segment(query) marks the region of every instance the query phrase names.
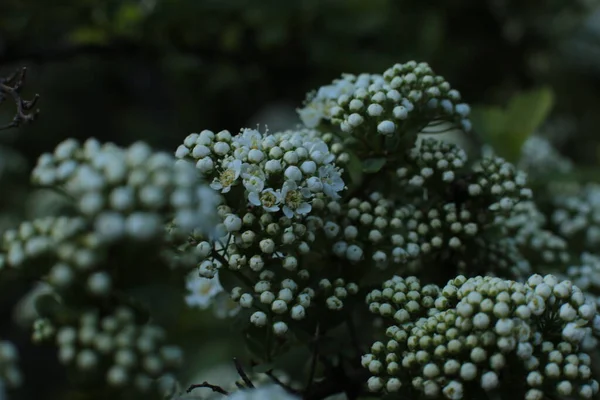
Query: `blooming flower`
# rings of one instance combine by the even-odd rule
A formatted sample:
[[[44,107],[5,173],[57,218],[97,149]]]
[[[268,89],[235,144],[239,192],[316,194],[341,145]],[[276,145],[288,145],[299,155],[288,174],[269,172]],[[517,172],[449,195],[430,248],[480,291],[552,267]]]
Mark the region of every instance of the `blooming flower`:
[[[262,206],[266,212],[274,212],[279,211],[280,208],[279,205],[281,201],[281,193],[277,192],[270,188],[268,188],[259,193],[255,191],[249,192],[248,199],[251,204],[255,206]]]
[[[311,211],[312,207],[305,199],[311,196],[310,190],[306,188],[299,189],[295,181],[286,181],[283,186],[281,193],[282,200],[284,205],[283,210],[284,214],[289,218],[291,218],[295,215],[303,215],[307,214]]]
[[[201,309],[207,309],[212,303],[214,298],[224,290],[218,279],[218,275],[212,278],[207,278],[201,277],[194,273],[189,276],[186,283],[186,287],[190,293],[185,298],[187,305],[191,307],[197,307]]]
[[[231,190],[231,186],[234,184],[241,174],[242,164],[241,160],[232,160],[228,165],[226,169],[220,174],[219,178],[215,178],[210,186],[215,190],[219,190],[223,193],[227,193]]]
[[[328,164],[319,168],[319,177],[323,185],[323,191],[326,195],[335,200],[336,200],[342,197],[337,193],[341,191],[345,188],[345,186],[340,173],[332,164]]]

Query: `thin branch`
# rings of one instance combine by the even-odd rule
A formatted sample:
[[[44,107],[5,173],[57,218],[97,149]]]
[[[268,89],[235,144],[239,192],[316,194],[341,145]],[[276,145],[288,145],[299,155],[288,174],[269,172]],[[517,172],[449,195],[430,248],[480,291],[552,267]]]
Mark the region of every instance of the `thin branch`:
[[[249,388],[253,388],[255,387],[245,372],[241,364],[238,359],[234,356],[233,360],[237,372],[247,386]]]
[[[186,392],[189,393],[198,388],[208,388],[212,390],[214,392],[219,393],[223,395],[228,396],[229,394],[228,392],[219,386],[210,384],[206,381],[201,384],[194,384],[189,387]]]
[[[314,345],[313,352],[307,385],[305,389],[305,393],[310,393],[316,371],[317,362],[319,357],[319,349],[320,329],[320,325],[317,324],[315,332]]]
[[[28,123],[34,120],[39,112],[39,110],[31,111],[39,99],[39,95],[36,93],[32,100],[25,100],[21,98],[20,93],[26,78],[26,68],[22,68],[21,70],[14,73],[6,78],[0,78],[0,104],[10,96],[16,105],[16,111],[15,115],[10,123],[0,126],[0,130],[4,130],[17,127],[24,123]]]
[[[278,378],[274,375],[273,370],[270,370],[265,372],[266,375],[277,384],[282,387],[287,391],[292,394],[298,394],[301,392],[284,383]]]

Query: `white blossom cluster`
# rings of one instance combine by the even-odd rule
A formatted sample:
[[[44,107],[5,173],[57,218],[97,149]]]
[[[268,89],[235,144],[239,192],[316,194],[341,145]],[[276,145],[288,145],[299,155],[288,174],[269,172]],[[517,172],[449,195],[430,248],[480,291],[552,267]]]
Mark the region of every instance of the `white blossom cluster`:
[[[564,157],[558,152],[547,138],[539,135],[531,135],[524,143],[521,149],[521,156],[518,165],[519,169],[525,171],[532,176],[548,176],[548,174],[563,174],[572,170],[573,166],[572,162],[568,159]]]
[[[322,86],[315,92],[309,94],[303,108],[297,110],[302,123],[309,128],[316,128],[324,121],[329,121],[331,118],[331,110],[337,106],[338,100],[342,95],[350,96],[358,89],[367,90],[370,85],[376,83],[383,83],[383,76],[376,74],[370,74],[364,73],[359,75],[347,74],[342,74],[341,78],[336,79],[329,85]]]
[[[126,238],[145,241],[164,235],[166,221],[172,218],[180,229],[186,232],[203,227],[207,230],[213,226],[212,220],[218,199],[215,193],[199,179],[193,167],[186,162],[179,162],[169,153],[155,152],[145,143],[137,142],[127,148],[122,148],[110,143],[102,144],[94,139],[88,139],[82,145],[74,139],[67,139],[56,147],[55,152],[42,155],[32,173],[33,183],[60,189],[73,200],[77,211],[92,221],[98,238],[104,242],[112,242]]]
[[[468,118],[470,111],[469,105],[460,102],[460,93],[456,90],[442,77],[435,74],[428,64],[410,61],[403,64],[397,64],[387,70],[381,75],[345,75],[311,99],[299,112],[303,120],[314,126],[316,121],[327,118],[344,132],[352,133],[358,130],[367,134],[377,133],[385,136],[402,135],[407,128],[421,130],[432,122],[445,121],[454,122],[467,132],[472,128]]]
[[[313,265],[303,265],[303,257],[309,253],[317,231],[323,224],[322,216],[327,213],[325,204],[341,198],[340,193],[345,187],[341,170],[334,162],[343,155],[342,148],[332,145],[340,155],[336,156],[318,132],[310,130],[288,131],[267,135],[252,129],[243,129],[239,134],[233,135],[227,131],[215,133],[207,130],[188,136],[176,152],[176,157],[194,161],[199,172],[223,198],[223,203],[216,210],[221,222],[217,229],[219,237],[215,240],[198,235],[192,238],[200,258],[199,275],[211,279],[220,268],[227,268],[239,277],[252,283],[253,287],[234,286],[230,296],[244,308],[259,309],[249,318],[256,326],[265,326],[269,321],[278,335],[287,333],[286,315],[296,320],[302,320],[319,289],[306,286]]]
[[[565,275],[568,279],[572,280],[576,285],[586,292],[586,295],[596,299],[598,307],[600,304],[600,255],[584,252],[580,255],[580,263],[577,265],[570,265],[567,269]]]
[[[417,279],[395,277],[383,283],[383,289],[371,292],[367,297],[370,310],[389,321],[386,343],[378,341],[373,344],[370,353],[363,356],[361,364],[374,375],[367,381],[370,391],[395,393],[406,389],[406,383],[426,397],[451,399],[478,398],[505,385],[511,385],[511,379],[526,380],[526,400],[541,400],[546,395],[570,396],[587,399],[598,393],[598,383],[591,376],[590,357],[581,351],[581,343],[596,314],[596,304],[586,299],[582,291],[569,281],[561,281],[553,275],[542,276],[535,274],[524,283],[489,277],[466,278],[458,276],[441,289],[431,285],[422,286]]]
[[[560,235],[566,238],[571,243],[576,243],[581,246],[584,246],[583,250],[594,250],[600,242],[600,184],[590,183],[582,186],[554,188],[551,198],[553,210],[551,217],[551,221]]]
[[[355,197],[342,204],[336,201],[331,202],[326,206],[329,212],[322,227],[327,243],[331,243],[330,251],[337,257],[354,264],[362,262],[366,263],[365,268],[375,267],[384,269],[391,265],[403,265],[409,260],[415,258],[420,252],[417,238],[413,235],[404,235],[406,231],[404,226],[410,213],[407,208],[394,209],[394,203],[386,199],[378,192],[372,192],[365,201]]]
[[[104,296],[110,292],[112,284],[110,275],[105,271],[96,269],[105,259],[105,253],[101,248],[100,242],[94,232],[89,232],[85,218],[81,217],[47,217],[21,223],[17,229],[6,231],[2,239],[2,245],[0,253],[0,268],[19,268],[26,274],[46,276],[46,280],[54,289],[61,291],[74,288],[78,290],[83,288],[89,295]]]
[[[509,216],[515,205],[521,201],[530,200],[532,197],[532,190],[526,186],[527,182],[527,177],[525,173],[516,169],[513,165],[501,158],[496,156],[482,158],[473,168],[474,176],[474,182],[470,182],[468,186],[468,192],[471,197],[478,198],[485,202],[492,200],[487,206],[487,210],[481,206],[480,210],[483,216],[489,211],[497,211],[505,216]],[[503,217],[496,215],[497,220],[504,221]]]
[[[23,379],[21,372],[18,366],[19,356],[17,349],[13,343],[5,340],[0,340],[0,398],[5,398],[4,389],[12,389],[21,386]]]
[[[565,239],[545,228],[547,220],[543,213],[539,210],[534,202],[530,201],[523,201],[516,204],[510,216],[504,221],[504,225],[508,230],[519,248],[523,253],[526,259],[537,265],[554,265],[559,264],[563,265],[569,261],[568,245]]]
[[[58,358],[60,363],[73,369],[76,373],[91,377],[113,388],[118,388],[147,394],[165,389],[159,386],[160,379],[171,376],[172,371],[182,364],[182,350],[178,347],[165,344],[165,331],[160,327],[149,324],[139,325],[135,320],[134,311],[125,307],[120,307],[112,314],[102,317],[95,311],[83,313],[80,317],[78,323],[64,325],[57,329],[55,340],[58,347]]]
[[[409,154],[406,165],[397,169],[396,174],[402,184],[418,187],[423,187],[427,179],[433,179],[437,183],[451,184],[456,178],[456,172],[464,168],[467,161],[467,156],[464,150],[457,145],[429,138],[423,140],[412,148]]]

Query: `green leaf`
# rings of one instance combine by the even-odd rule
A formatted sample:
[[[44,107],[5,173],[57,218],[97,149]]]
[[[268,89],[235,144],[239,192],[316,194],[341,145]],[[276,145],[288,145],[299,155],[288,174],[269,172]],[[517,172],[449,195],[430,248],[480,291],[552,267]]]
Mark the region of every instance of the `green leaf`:
[[[380,171],[385,165],[387,161],[387,159],[383,157],[379,157],[381,158],[373,158],[365,159],[362,163],[362,171],[366,173],[376,173]]]
[[[498,154],[511,162],[516,162],[519,158],[523,144],[542,124],[547,118],[552,108],[554,101],[552,90],[544,87],[535,90],[519,93],[512,98],[505,109],[496,106],[488,107],[473,107],[471,114],[471,120],[475,131],[481,135],[484,141],[490,144]]]
[[[349,160],[346,166],[346,170],[349,180],[350,181],[346,183],[351,192],[353,188],[359,187],[362,182],[363,176],[363,169],[361,161],[359,157],[352,151],[348,151],[349,156]]]

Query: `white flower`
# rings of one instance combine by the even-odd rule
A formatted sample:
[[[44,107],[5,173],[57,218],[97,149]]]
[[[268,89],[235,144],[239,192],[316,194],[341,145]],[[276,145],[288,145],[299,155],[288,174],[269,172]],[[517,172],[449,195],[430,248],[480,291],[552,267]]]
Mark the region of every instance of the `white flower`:
[[[256,192],[249,192],[248,199],[251,204],[255,206],[262,206],[266,212],[275,212],[280,209],[279,205],[281,201],[281,193],[277,192],[270,188],[267,188],[260,193]]]
[[[219,190],[223,193],[228,193],[233,185],[239,177],[241,173],[242,166],[242,162],[239,160],[234,160],[229,162],[226,169],[220,174],[219,178],[215,178],[215,180],[210,184],[211,188],[215,190]]]
[[[244,178],[243,183],[245,188],[251,193],[257,193],[261,192],[264,188],[264,181],[261,177],[257,176],[252,176],[248,178]]]
[[[339,171],[332,164],[326,165],[319,168],[319,177],[323,185],[323,192],[328,196],[334,200],[341,198],[341,196],[337,193],[345,188],[344,182]]]
[[[310,178],[306,180],[306,184],[309,190],[314,193],[321,192],[323,191],[324,186],[319,177],[310,177]]]
[[[318,140],[313,142],[308,142],[303,145],[309,149],[309,153],[312,160],[318,164],[329,164],[333,162],[335,158],[335,155],[330,153],[328,146],[323,140]]]
[[[305,126],[309,128],[313,128],[317,127],[322,119],[325,118],[325,108],[324,104],[314,103],[310,103],[306,107],[297,110],[297,111],[302,122]]]
[[[198,276],[196,273],[192,273],[187,277],[186,288],[190,292],[185,299],[188,306],[193,307],[198,307],[202,309],[207,309],[212,303],[214,297],[218,294],[224,291],[218,279],[218,275],[211,279]]]
[[[229,317],[233,317],[238,314],[241,309],[240,305],[231,298],[230,294],[225,291],[222,291],[214,296],[212,303],[213,305],[213,311],[215,316],[220,319],[224,319]]]
[[[249,150],[253,149],[258,150],[262,148],[261,144],[263,136],[258,130],[245,128],[241,133],[233,137],[233,146],[237,148],[245,147]]]
[[[281,196],[283,204],[283,213],[289,218],[291,218],[295,215],[307,215],[313,207],[304,199],[310,197],[310,191],[306,188],[299,189],[295,181],[286,181],[283,186],[281,192]]]

